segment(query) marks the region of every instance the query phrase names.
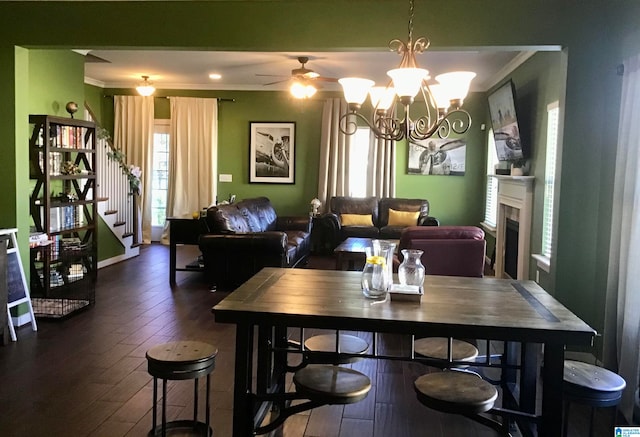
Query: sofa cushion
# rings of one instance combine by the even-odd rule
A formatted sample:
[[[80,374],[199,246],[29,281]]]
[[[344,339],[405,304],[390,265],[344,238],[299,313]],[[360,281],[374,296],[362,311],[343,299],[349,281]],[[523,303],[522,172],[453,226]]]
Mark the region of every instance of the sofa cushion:
[[[375,226],[377,224],[375,221],[378,215],[378,199],[375,197],[360,198],[341,196],[335,196],[330,199],[330,211],[339,216],[342,214],[360,214],[371,215]]]
[[[269,199],[265,197],[257,197],[259,198],[246,199],[241,201],[236,204],[238,208],[247,221],[251,232],[263,232],[276,230],[277,215]]]
[[[413,226],[417,225],[418,218],[420,213],[419,211],[399,211],[390,208],[388,211],[389,214],[388,223],[389,226]]]
[[[342,226],[373,226],[372,214],[340,214],[340,220]]]
[[[389,210],[392,209],[396,211],[404,211],[419,212],[418,221],[415,225],[421,222],[419,221],[429,216],[429,201],[422,199],[390,198],[381,198],[379,202],[379,215],[377,219],[377,227],[383,227],[389,224]]]
[[[209,208],[207,215],[207,222],[210,232],[222,234],[250,232],[251,230],[250,226],[246,218],[234,203],[229,205],[221,205]]]

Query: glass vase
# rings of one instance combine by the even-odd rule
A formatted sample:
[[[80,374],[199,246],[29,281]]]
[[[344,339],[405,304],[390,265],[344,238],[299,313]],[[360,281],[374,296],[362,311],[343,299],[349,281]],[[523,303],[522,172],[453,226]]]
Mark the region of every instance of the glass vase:
[[[402,249],[402,254],[404,259],[398,268],[398,276],[400,284],[405,285],[413,285],[421,287],[423,285],[425,274],[425,268],[421,262],[422,250],[412,249]]]

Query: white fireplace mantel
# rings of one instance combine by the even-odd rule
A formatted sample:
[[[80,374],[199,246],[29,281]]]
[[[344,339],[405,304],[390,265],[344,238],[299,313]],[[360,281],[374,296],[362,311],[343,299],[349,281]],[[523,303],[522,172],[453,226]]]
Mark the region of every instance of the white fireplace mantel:
[[[524,280],[529,279],[530,241],[531,227],[533,208],[533,190],[534,176],[504,176],[494,175],[498,180],[498,208],[496,234],[495,276],[499,278],[505,278],[504,263],[506,235],[506,218],[511,218],[519,223],[517,277],[512,279]]]

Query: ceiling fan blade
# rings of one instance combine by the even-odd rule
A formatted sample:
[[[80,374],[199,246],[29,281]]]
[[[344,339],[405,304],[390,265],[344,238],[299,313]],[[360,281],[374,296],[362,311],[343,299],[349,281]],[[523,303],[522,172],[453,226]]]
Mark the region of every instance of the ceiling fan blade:
[[[286,75],[281,75],[265,74],[261,74],[257,73],[254,75],[261,77],[290,77]]]
[[[268,83],[263,84],[263,86],[266,86],[273,85],[289,81],[289,79],[283,79],[285,80],[281,80]]]
[[[338,81],[338,79],[337,78],[325,77],[319,76],[312,80],[327,82],[332,82],[337,83]]]

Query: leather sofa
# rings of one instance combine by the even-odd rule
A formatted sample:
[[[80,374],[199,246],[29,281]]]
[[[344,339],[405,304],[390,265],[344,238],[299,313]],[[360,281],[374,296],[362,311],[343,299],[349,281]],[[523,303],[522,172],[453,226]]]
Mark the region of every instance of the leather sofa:
[[[218,290],[229,291],[235,289],[264,267],[294,267],[306,261],[311,251],[311,221],[308,216],[300,217],[278,216],[268,198],[259,197],[245,200],[232,204],[213,206],[207,210],[206,221],[209,233],[201,235],[199,239],[199,246],[202,253],[205,273],[210,285],[215,286]]]
[[[334,248],[347,238],[353,237],[389,239],[399,239],[402,231],[405,227],[413,225],[422,226],[438,226],[439,222],[433,217],[429,217],[429,201],[422,199],[388,198],[379,198],[374,197],[360,198],[341,196],[331,197],[329,207],[331,211],[322,215],[323,227],[331,229],[330,236]]]
[[[401,234],[398,248],[399,260],[402,261],[401,249],[418,249],[424,252],[420,259],[425,268],[426,274],[450,276],[482,277],[484,273],[486,242],[484,238],[484,231],[480,228],[473,226],[450,226],[428,227],[413,226],[405,228]]]

